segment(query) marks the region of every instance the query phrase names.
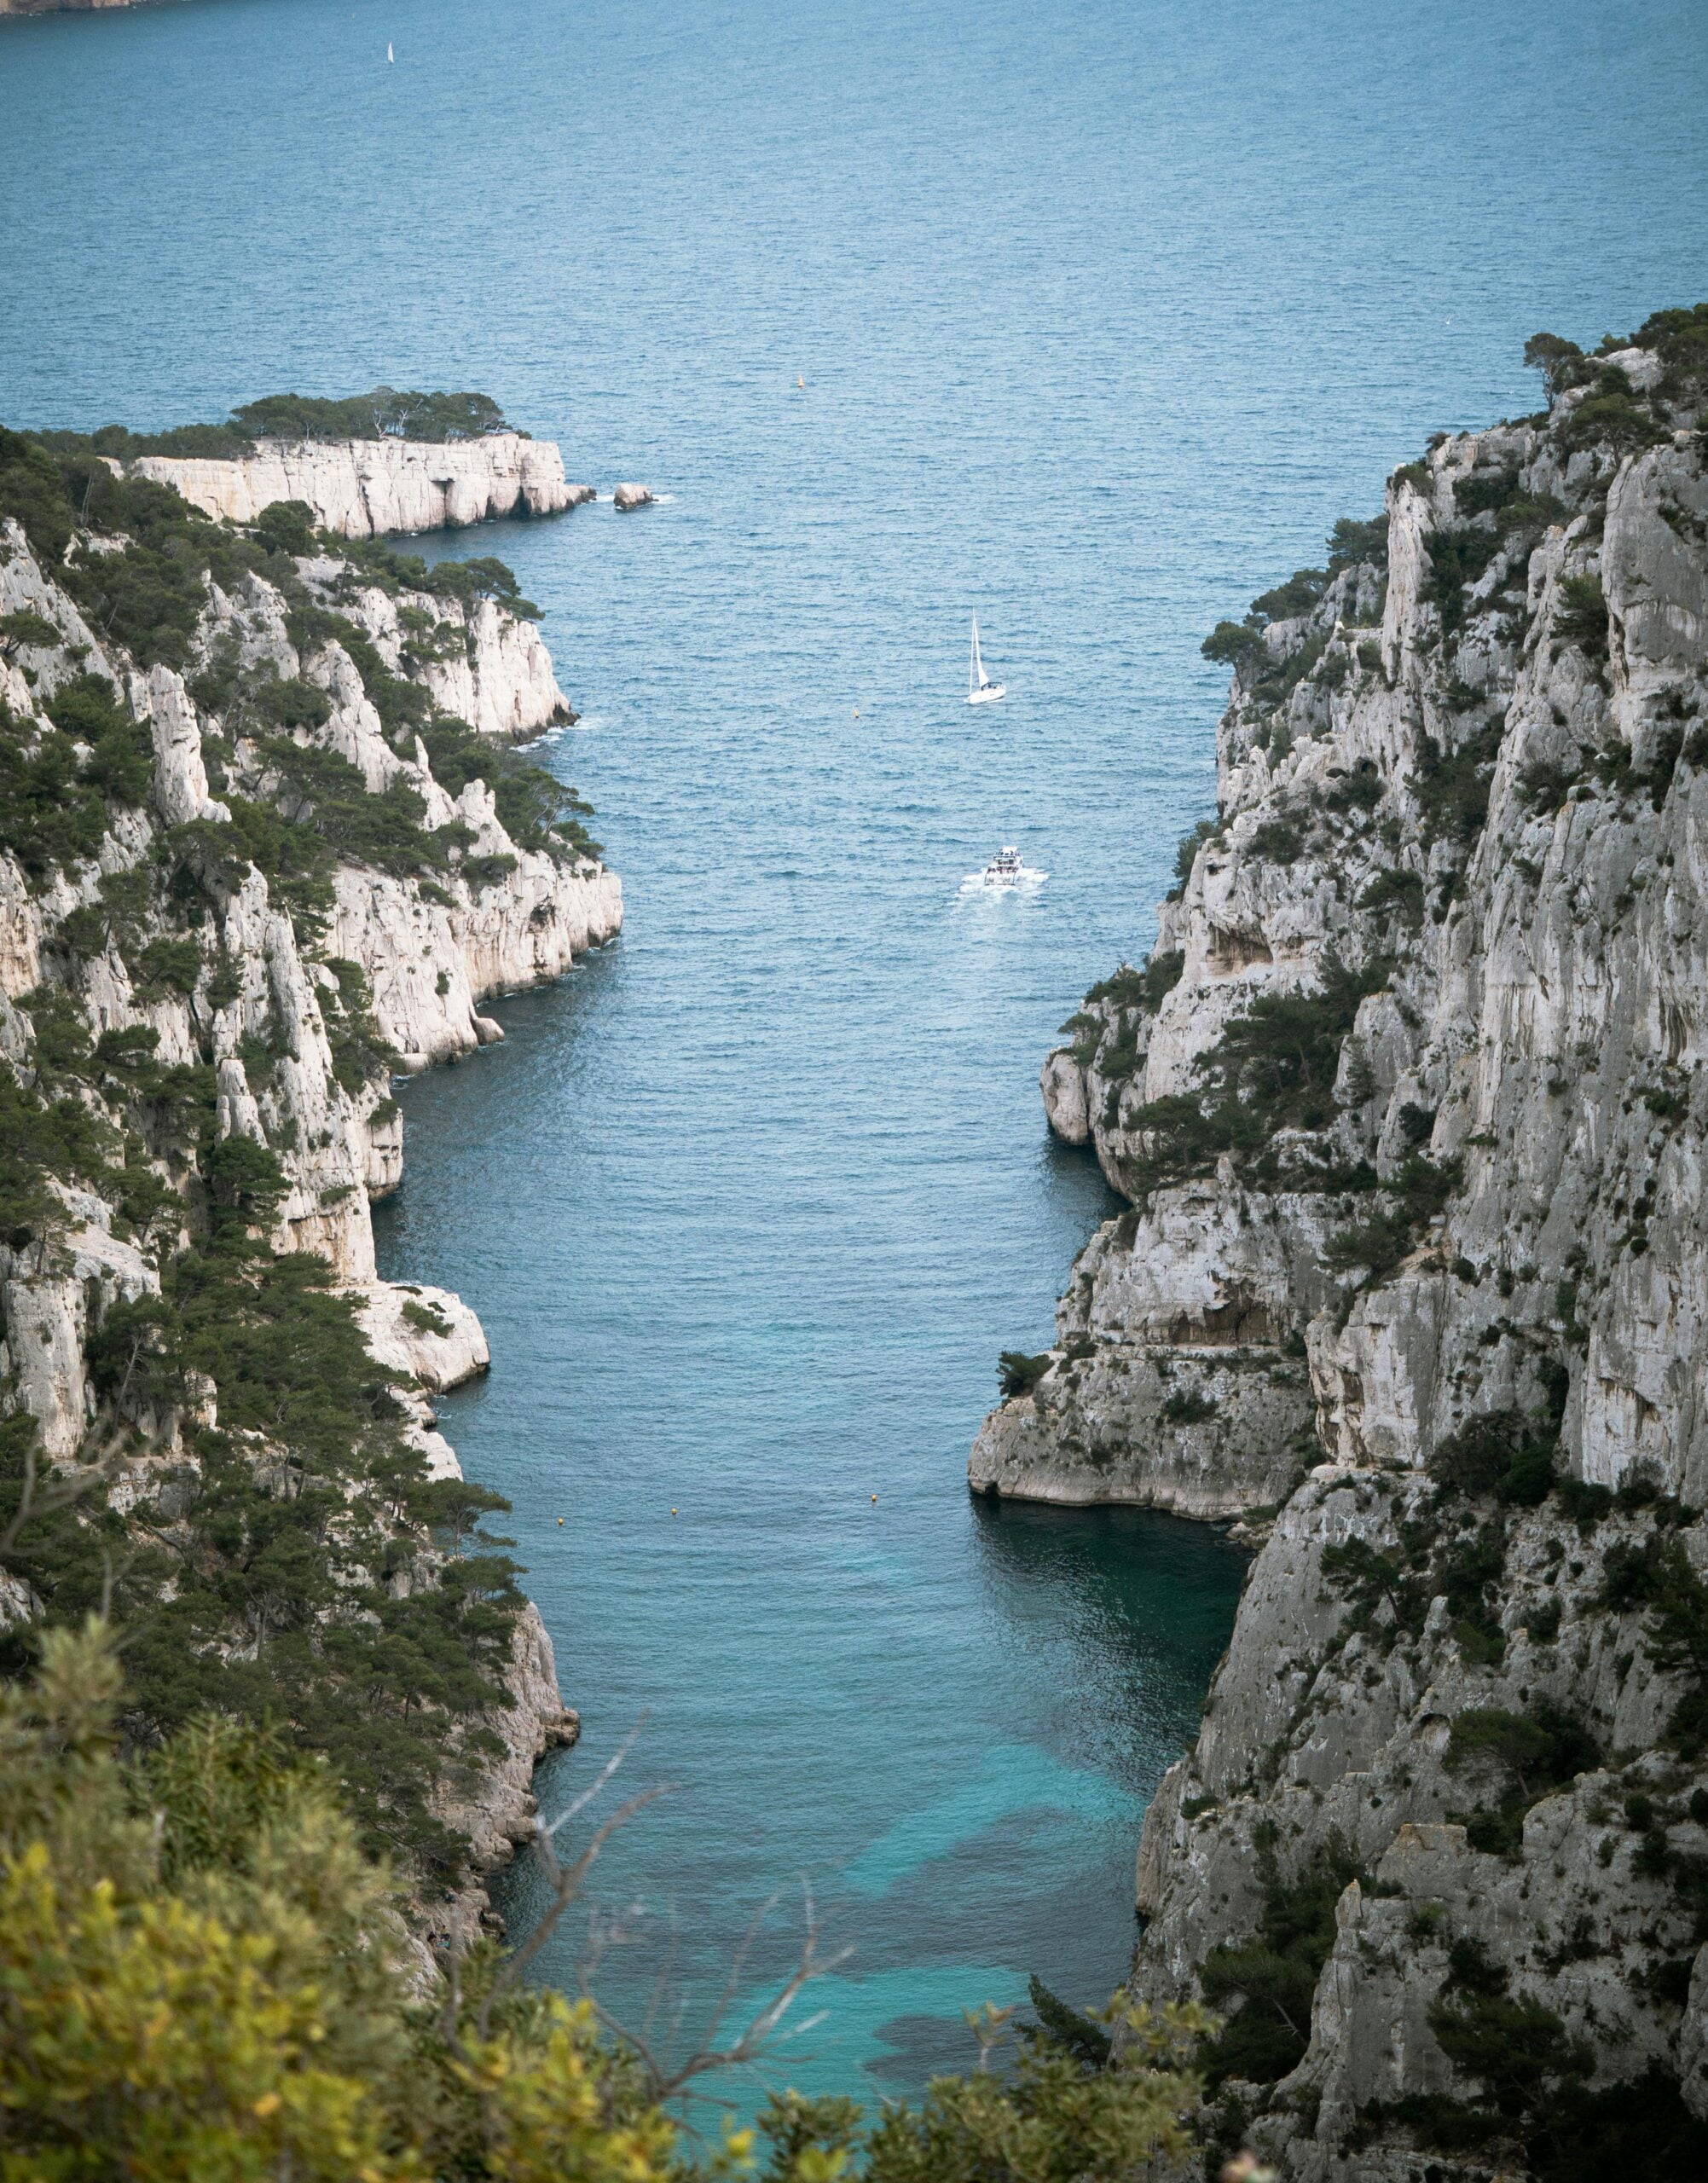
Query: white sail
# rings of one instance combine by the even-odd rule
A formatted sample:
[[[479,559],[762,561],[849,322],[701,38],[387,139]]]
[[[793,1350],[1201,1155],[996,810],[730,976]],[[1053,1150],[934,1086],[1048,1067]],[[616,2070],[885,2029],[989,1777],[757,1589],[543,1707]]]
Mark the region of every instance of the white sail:
[[[968,702],[975,704],[1000,698],[1005,694],[1004,686],[992,682],[983,669],[977,623],[976,615],[972,619]]]

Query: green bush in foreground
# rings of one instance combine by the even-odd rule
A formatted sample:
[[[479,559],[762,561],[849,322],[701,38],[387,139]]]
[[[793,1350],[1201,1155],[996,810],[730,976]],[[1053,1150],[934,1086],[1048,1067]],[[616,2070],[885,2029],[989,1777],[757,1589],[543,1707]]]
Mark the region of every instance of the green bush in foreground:
[[[205,1715],[145,1755],[124,1756],[117,1735],[124,1695],[114,1637],[93,1618],[82,1630],[45,1632],[35,1683],[0,1688],[0,2175],[48,2183],[130,2176],[155,2183],[420,2183],[447,2177],[507,2183],[708,2183],[753,2172],[755,2132],[731,2132],[709,2153],[664,2109],[657,2070],[644,2046],[600,2032],[592,2006],[522,1987],[489,1942],[460,1957],[453,1978],[423,1989],[389,1873],[365,1856],[323,1764],[304,1758],[263,1727]],[[761,2116],[767,2183],[833,2183],[845,2173],[880,2183],[1109,2183],[1190,2150],[1184,2122],[1201,2089],[1185,2059],[1210,2021],[1193,2009],[1152,2014],[1117,2001],[1093,2024],[1046,1995],[1040,2024],[1021,2029],[990,2009],[970,2020],[984,2051],[976,2073],[935,2080],[918,2109],[889,2105],[869,2133],[852,2101],[778,2095]],[[1011,2064],[1000,2075],[983,2065],[992,2049],[1012,2039]]]

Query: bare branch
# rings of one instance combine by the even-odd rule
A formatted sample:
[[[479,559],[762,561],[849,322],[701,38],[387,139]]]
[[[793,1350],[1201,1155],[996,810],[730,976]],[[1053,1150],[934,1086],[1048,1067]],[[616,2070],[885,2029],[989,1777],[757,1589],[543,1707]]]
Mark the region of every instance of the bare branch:
[[[460,1966],[459,1956],[454,1952],[449,1954],[446,1967],[447,1998],[441,2016],[441,2030],[448,2048],[459,2060],[466,2061],[467,2058],[458,2031],[461,2005]]]
[[[805,1931],[793,1968],[773,1997],[756,2010],[732,2039],[721,2037],[722,2028],[747,1983],[754,1949],[780,1897],[773,1896],[750,1922],[699,2044],[674,2065],[662,2058],[657,2041],[662,2015],[665,2041],[674,2047],[686,2004],[669,2007],[675,1942],[654,1983],[639,2031],[618,2020],[593,1992],[593,1980],[611,1949],[637,1937],[622,1916],[594,1914],[589,1921],[588,1946],[577,1967],[577,1985],[603,2029],[627,2049],[640,2065],[654,2103],[712,2096],[690,2088],[709,2072],[754,2064],[767,2056],[782,2040],[796,2038],[823,2020],[823,2012],[785,2030],[785,2021],[806,1986],[836,1972],[854,1952],[849,1946],[824,1954],[820,1923],[810,1883],[802,1878]],[[582,1893],[593,1865],[612,1835],[676,1784],[661,1784],[632,1797],[599,1827],[575,1861],[565,1864],[558,1856],[557,1836],[606,1788],[633,1749],[645,1724],[644,1716],[597,1775],[553,1821],[535,1821],[534,1850],[550,1897],[526,1940],[502,1963],[475,2017],[477,2035],[488,2037],[493,2012],[501,1997],[516,1987]],[[449,1991],[443,2017],[448,2042],[455,2047],[462,1999],[457,1958],[448,1965]]]
[[[792,1972],[774,1996],[756,2012],[732,2041],[719,2045],[716,2035],[744,1980],[745,1968],[756,1937],[779,1899],[773,1896],[750,1923],[709,2024],[703,2042],[673,2067],[661,2059],[650,2035],[656,2002],[649,2010],[646,2033],[637,2034],[616,2018],[591,1990],[590,1974],[609,1944],[610,1928],[596,1940],[590,1964],[583,1963],[580,1988],[605,2028],[633,2052],[646,2076],[651,2099],[661,2105],[680,2098],[709,2099],[714,2096],[690,2088],[698,2078],[715,2071],[755,2064],[767,2058],[783,2040],[796,2038],[825,2019],[823,2012],[784,2031],[785,2020],[805,1987],[832,1973],[854,1953],[849,1946],[826,1955],[820,1954],[820,1926],[809,1883],[802,1882],[807,1929]],[[680,2009],[671,2029],[680,2024]]]
[[[566,1868],[559,1864],[552,1840],[553,1828],[539,1827],[536,1843],[553,1887],[553,1899],[526,1941],[504,1963],[481,2006],[476,2024],[479,2036],[486,2037],[492,2009],[499,1996],[515,1985],[526,1968],[547,1943],[563,1916],[580,1892],[589,1871],[608,1838],[642,1810],[675,1788],[667,1783],[640,1792],[619,1809],[598,1829],[576,1863]]]
[[[581,1792],[550,1825],[539,1827],[540,1836],[548,1839],[553,1837],[564,1825],[578,1815],[602,1791],[619,1769],[639,1738],[649,1716],[643,1713],[617,1750],[590,1786]]]

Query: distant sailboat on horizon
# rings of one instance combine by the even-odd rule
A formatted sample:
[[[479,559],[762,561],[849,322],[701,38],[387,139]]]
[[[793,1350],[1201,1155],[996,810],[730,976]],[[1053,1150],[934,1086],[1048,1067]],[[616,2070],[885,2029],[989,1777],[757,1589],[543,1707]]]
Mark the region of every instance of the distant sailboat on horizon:
[[[1005,697],[1005,686],[992,681],[986,674],[982,663],[976,616],[972,618],[971,646],[970,668],[970,684],[967,702],[974,704],[999,700]]]
[[[396,62],[392,43],[388,41],[386,59],[389,64]]]

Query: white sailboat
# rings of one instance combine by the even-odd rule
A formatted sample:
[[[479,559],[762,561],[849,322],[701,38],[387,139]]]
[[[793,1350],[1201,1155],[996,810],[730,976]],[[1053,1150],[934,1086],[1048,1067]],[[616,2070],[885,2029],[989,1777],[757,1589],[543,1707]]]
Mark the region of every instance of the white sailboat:
[[[386,57],[388,64],[395,63],[395,57],[392,42],[388,42],[387,54]]]
[[[976,704],[999,700],[1005,696],[1005,686],[991,681],[986,674],[982,664],[976,616],[972,618],[972,627],[968,703]]]

